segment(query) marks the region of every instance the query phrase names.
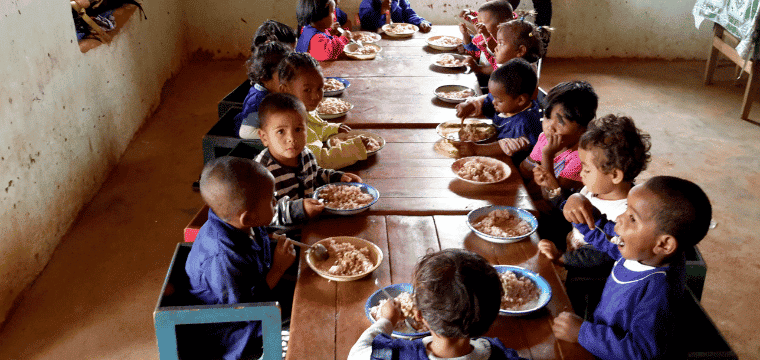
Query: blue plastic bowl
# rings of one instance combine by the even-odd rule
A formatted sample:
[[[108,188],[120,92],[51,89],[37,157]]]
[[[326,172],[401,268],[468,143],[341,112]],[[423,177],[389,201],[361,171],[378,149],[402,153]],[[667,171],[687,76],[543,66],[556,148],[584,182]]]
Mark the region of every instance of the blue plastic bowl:
[[[546,280],[543,277],[536,273],[521,267],[506,265],[494,265],[494,268],[500,273],[504,273],[507,271],[513,271],[518,277],[527,277],[533,281],[533,283],[537,285],[541,293],[535,305],[523,310],[504,310],[500,309],[500,314],[513,316],[529,314],[539,310],[548,304],[552,296],[552,291],[550,286]]]
[[[325,79],[331,79],[329,78],[335,79],[339,81],[344,84],[344,89],[331,91],[324,91],[324,96],[337,96],[341,94],[350,86],[350,82],[347,80],[343,78],[337,77],[325,77]]]
[[[330,185],[351,185],[360,187],[362,192],[372,195],[373,201],[369,204],[359,208],[348,210],[343,210],[326,207],[325,205],[324,212],[331,214],[344,215],[346,216],[357,214],[369,209],[379,199],[380,195],[379,191],[375,188],[369,185],[363,183],[349,182],[337,182],[329,184]],[[324,185],[316,189],[317,190],[311,195],[315,199],[319,199],[319,194],[327,185]]]
[[[532,235],[536,230],[538,225],[537,220],[531,213],[526,210],[509,206],[502,206],[490,205],[470,211],[467,216],[467,225],[476,235],[485,240],[496,243],[510,243],[522,240]],[[502,237],[486,234],[474,228],[473,224],[480,218],[487,215],[493,210],[508,210],[528,223],[531,227],[531,231],[524,235],[512,237]]]
[[[370,314],[370,308],[377,305],[383,299],[387,299],[387,297],[381,290],[377,290],[368,298],[365,307],[365,314],[371,323],[375,323],[375,321]],[[398,296],[400,293],[405,292],[413,293],[414,290],[411,283],[400,283],[398,284],[394,284],[384,287],[387,292],[394,297]],[[415,333],[408,333],[393,331],[392,335],[396,337],[407,338],[416,338],[430,335],[430,331]]]

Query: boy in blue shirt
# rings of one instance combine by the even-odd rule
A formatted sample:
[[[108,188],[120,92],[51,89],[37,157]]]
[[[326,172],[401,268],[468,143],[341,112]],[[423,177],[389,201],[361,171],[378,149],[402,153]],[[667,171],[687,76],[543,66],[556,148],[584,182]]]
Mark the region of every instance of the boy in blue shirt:
[[[296,257],[293,245],[287,241],[278,241],[273,251],[270,247],[270,240],[264,227],[270,223],[274,215],[274,177],[261,165],[249,159],[230,157],[220,157],[208,163],[202,173],[200,183],[201,196],[210,208],[207,222],[202,226],[189,254],[185,267],[190,283],[190,292],[202,303],[208,305],[246,303],[276,300],[278,295],[273,290]],[[205,325],[193,328],[195,335],[185,348],[185,353],[196,355],[201,351],[205,354],[200,358],[221,358],[225,360],[257,358],[262,353],[261,322],[246,321]]]
[[[481,255],[462,249],[448,249],[425,255],[416,265],[413,277],[414,292],[412,296],[416,307],[413,311],[415,319],[430,330],[431,336],[416,340],[394,339],[390,336],[396,323],[405,320],[398,303],[394,300],[387,301],[379,311],[379,319],[363,333],[349,352],[348,360],[389,360],[393,359],[416,360],[455,358],[465,360],[514,360],[521,359],[513,349],[506,348],[499,339],[482,337],[498,316],[503,290],[498,273]]]
[[[711,216],[711,205],[706,195],[696,184],[683,179],[667,176],[657,176],[631,189],[628,195],[628,209],[616,221],[614,225],[594,209],[586,207],[582,198],[574,195],[569,198],[563,210],[565,215],[593,246],[617,260],[605,285],[601,300],[589,322],[570,312],[563,312],[554,320],[553,329],[556,338],[578,343],[598,358],[607,359],[662,359],[679,358],[681,349],[676,345],[675,326],[679,321],[678,311],[685,287],[684,250],[696,245],[707,233]],[[608,240],[604,233],[616,236]]]
[[[432,25],[413,10],[408,0],[362,0],[359,11],[360,24],[362,29],[369,31],[376,31],[383,26],[387,22],[386,13],[390,11],[391,20],[395,23],[408,23],[419,26],[421,32],[427,32],[431,30]]]
[[[488,84],[489,95],[471,99],[456,106],[457,116],[463,118],[482,115],[492,119],[494,125],[497,129],[498,142],[480,145],[469,142],[458,143],[458,148],[462,156],[476,155],[495,156],[503,153],[512,157],[514,164],[518,164],[527,157],[534,146],[542,130],[541,120],[543,112],[537,101],[532,99],[537,87],[537,76],[531,65],[525,59],[515,58],[510,60],[492,73]]]

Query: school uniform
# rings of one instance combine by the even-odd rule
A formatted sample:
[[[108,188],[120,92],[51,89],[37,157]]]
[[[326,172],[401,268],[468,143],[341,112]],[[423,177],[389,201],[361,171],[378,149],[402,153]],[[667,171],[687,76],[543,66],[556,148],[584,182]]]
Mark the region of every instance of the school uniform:
[[[260,127],[260,121],[258,115],[258,109],[259,105],[263,99],[269,92],[262,84],[255,83],[250,89],[244,100],[242,112],[235,116],[236,129],[234,134],[239,134],[240,137],[246,139],[259,139],[258,130]]]
[[[342,36],[333,36],[328,34],[321,30],[319,30],[310,25],[303,26],[303,28],[296,45],[295,52],[308,53],[318,61],[333,60],[337,59],[342,52],[345,45],[349,43],[348,39]]]
[[[362,29],[369,31],[375,31],[383,26],[387,22],[385,13],[380,11],[382,0],[362,0],[359,10],[360,21]],[[391,0],[390,6],[391,20],[398,23],[408,23],[419,26],[422,22],[427,22],[424,18],[420,17],[412,8],[408,0]]]
[[[519,151],[512,155],[513,163],[518,164],[522,162],[529,154],[537,142],[539,136],[542,132],[541,120],[543,116],[543,111],[537,101],[533,100],[530,107],[518,113],[508,117],[501,116],[495,109],[493,103],[494,97],[489,93],[484,102],[482,108],[482,114],[492,120],[497,129],[497,136],[500,145],[504,150],[506,144],[501,139],[514,139],[524,137],[528,139],[529,145],[526,149]]]

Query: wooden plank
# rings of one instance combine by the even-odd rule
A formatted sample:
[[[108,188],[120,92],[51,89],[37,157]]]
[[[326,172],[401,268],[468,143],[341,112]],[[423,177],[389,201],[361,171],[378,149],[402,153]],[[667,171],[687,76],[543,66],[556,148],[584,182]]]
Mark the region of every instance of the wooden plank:
[[[419,259],[430,251],[438,251],[440,247],[433,218],[429,216],[386,216],[389,246],[389,255],[391,267],[391,279],[393,284],[408,282],[412,281],[414,267]]]

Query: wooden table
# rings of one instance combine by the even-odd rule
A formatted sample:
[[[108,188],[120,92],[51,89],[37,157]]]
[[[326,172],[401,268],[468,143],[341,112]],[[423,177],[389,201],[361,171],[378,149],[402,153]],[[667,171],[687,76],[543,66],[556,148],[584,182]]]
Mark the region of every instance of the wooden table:
[[[499,316],[486,336],[497,337],[508,347],[513,348],[523,357],[535,359],[591,359],[591,355],[578,345],[556,340],[551,329],[552,319],[562,311],[572,309],[569,300],[552,264],[544,256],[538,256],[536,245],[537,237],[512,244],[496,244],[485,241],[472,234],[465,224],[466,217],[441,215],[431,216],[368,216],[328,219],[309,224],[304,230],[303,241],[310,244],[330,236],[355,236],[366,239],[378,245],[386,256],[380,267],[367,277],[353,282],[335,282],[324,279],[311,270],[301,257],[299,277],[294,296],[294,305],[291,321],[291,331],[287,359],[345,359],[351,347],[370,323],[363,312],[366,301],[377,288],[374,284],[375,277],[384,286],[394,283],[410,282],[416,260],[427,252],[448,248],[464,248],[480,254],[493,264],[505,264],[521,266],[537,272],[548,281],[553,290],[552,300],[545,308],[531,315],[519,317]]]
[[[455,160],[435,149],[436,144],[444,141],[439,137],[434,129],[372,129],[373,132],[383,137],[386,141],[385,147],[376,154],[367,159],[342,170],[355,173],[361,177],[364,182],[378,189],[381,195],[377,203],[370,208],[370,214],[401,214],[406,215],[465,214],[474,209],[488,205],[505,205],[533,209],[533,204],[523,184],[518,171],[507,156],[497,157],[510,166],[512,173],[507,179],[499,183],[490,185],[476,185],[457,179],[450,167]]]

